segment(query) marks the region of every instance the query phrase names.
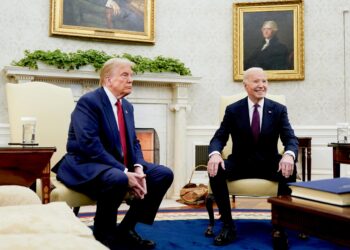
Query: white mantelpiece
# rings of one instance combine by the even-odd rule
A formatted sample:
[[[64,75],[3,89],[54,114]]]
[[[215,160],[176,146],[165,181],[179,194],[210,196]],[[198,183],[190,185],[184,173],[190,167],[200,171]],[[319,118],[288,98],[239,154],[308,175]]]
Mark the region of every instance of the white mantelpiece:
[[[143,73],[134,76],[134,89],[132,94],[127,98],[134,104],[135,110],[135,114],[136,126],[143,127],[152,125],[157,131],[160,138],[160,163],[168,166],[173,169],[175,178],[171,189],[168,193],[168,196],[175,199],[179,197],[179,192],[182,186],[187,182],[186,177],[187,170],[186,157],[186,129],[187,125],[186,116],[186,112],[190,110],[188,102],[188,89],[195,83],[199,83],[200,77],[184,76],[171,73]],[[52,68],[47,68],[35,70],[24,67],[10,66],[5,66],[4,72],[10,82],[15,83],[22,83],[30,81],[49,82],[57,85],[71,88],[76,99],[85,93],[97,87],[99,78],[98,74],[94,71],[90,70],[73,70],[69,71]],[[158,110],[162,117],[157,119],[157,114]],[[152,110],[155,112],[145,112],[145,110]],[[138,124],[138,120],[142,121]]]

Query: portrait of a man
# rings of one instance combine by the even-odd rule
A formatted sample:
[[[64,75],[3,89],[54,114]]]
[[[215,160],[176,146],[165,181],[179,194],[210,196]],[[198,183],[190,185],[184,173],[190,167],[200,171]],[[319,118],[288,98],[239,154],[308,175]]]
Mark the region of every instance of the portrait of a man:
[[[63,24],[67,25],[89,27],[93,28],[112,29],[139,32],[144,32],[144,0],[71,0],[63,2]]]
[[[265,12],[245,13],[244,18],[244,70],[245,70],[251,67],[260,67],[266,70],[292,70],[294,67],[293,34],[293,13],[290,11],[279,11],[275,12]]]

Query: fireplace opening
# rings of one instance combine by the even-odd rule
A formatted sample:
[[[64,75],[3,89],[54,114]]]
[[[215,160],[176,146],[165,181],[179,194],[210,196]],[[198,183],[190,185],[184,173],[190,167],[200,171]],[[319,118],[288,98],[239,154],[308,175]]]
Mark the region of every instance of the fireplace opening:
[[[157,164],[159,164],[160,155],[159,150],[159,139],[156,130],[153,128],[136,128],[136,135],[138,139],[140,142],[141,147],[145,161]]]

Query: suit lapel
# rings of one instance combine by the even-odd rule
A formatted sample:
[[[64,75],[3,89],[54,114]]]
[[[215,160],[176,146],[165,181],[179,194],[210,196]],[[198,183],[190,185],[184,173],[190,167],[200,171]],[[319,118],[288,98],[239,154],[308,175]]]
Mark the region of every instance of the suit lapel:
[[[248,97],[246,97],[242,103],[242,108],[240,108],[241,112],[240,116],[241,118],[240,120],[242,121],[243,125],[244,128],[248,128],[248,129],[252,135],[251,128],[249,114],[249,108],[248,101]]]
[[[263,117],[262,124],[261,133],[264,133],[268,127],[269,128],[271,126],[273,114],[274,112],[274,106],[272,102],[269,99],[265,98],[264,103],[263,113]]]
[[[106,94],[103,89],[102,87],[100,92],[102,97],[102,102],[104,107],[103,109],[106,114],[107,120],[107,122],[110,128],[110,137],[112,142],[115,143],[115,147],[117,148],[117,152],[121,155],[119,156],[122,157],[122,148],[120,138],[118,131],[119,131],[117,125],[114,113],[107,95]]]

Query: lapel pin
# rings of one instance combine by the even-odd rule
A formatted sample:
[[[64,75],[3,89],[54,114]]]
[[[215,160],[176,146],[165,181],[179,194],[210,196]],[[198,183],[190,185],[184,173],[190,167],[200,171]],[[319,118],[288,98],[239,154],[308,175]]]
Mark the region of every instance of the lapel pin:
[[[270,110],[267,112],[270,114],[273,112]]]

